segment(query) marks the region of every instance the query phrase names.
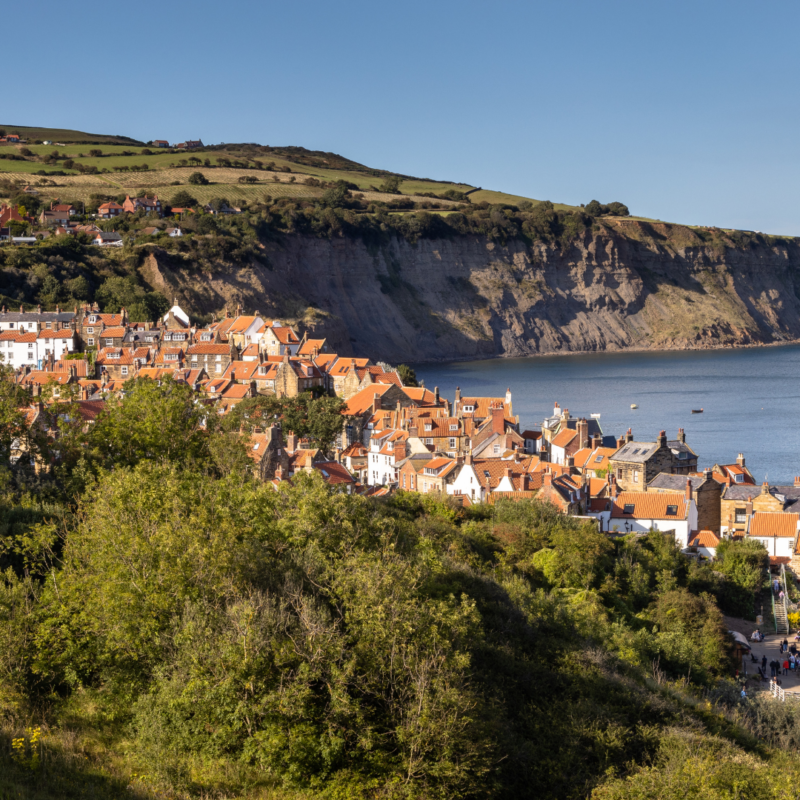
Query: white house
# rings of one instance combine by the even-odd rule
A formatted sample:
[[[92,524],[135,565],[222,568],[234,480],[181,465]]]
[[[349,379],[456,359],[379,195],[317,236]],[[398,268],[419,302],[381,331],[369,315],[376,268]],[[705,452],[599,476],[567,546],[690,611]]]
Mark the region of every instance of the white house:
[[[29,366],[40,369],[52,356],[53,360],[59,360],[67,353],[75,352],[76,346],[75,333],[69,328],[56,331],[50,330],[35,331],[5,331],[0,334],[0,362],[16,369],[22,366]]]
[[[793,557],[795,545],[800,527],[800,514],[796,513],[755,511],[749,519],[748,529],[746,534],[747,538],[755,539],[763,544],[766,548],[770,557]]]
[[[175,319],[179,320],[187,329],[190,325],[189,316],[176,304],[165,314],[162,321],[166,324],[168,321],[171,313]]]
[[[419,437],[409,437],[408,433],[402,430],[386,429],[381,431],[372,431],[369,442],[369,451],[367,455],[367,485],[372,486],[384,486],[398,481],[397,465],[407,457],[417,454],[430,454],[429,450]]]
[[[691,487],[687,486],[686,493],[648,492],[620,492],[616,497],[612,498],[609,525],[611,531],[626,532],[645,532],[653,529],[663,531],[675,531],[675,542],[683,549],[686,548],[691,535],[698,527],[697,506],[691,494]]]

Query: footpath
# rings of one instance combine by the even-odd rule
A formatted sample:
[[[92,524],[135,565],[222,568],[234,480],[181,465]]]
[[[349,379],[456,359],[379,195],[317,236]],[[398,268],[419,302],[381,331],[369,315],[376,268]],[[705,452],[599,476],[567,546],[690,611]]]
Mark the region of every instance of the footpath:
[[[767,634],[762,642],[756,642],[748,640],[753,652],[759,663],[752,662],[750,658],[746,657],[747,674],[748,678],[747,685],[748,692],[753,691],[769,691],[769,681],[770,676],[769,661],[778,660],[781,664],[788,659],[788,653],[780,654],[780,643],[787,638],[791,646],[794,641],[794,633],[788,634]],[[779,677],[781,681],[781,687],[786,693],[800,697],[800,670],[789,670],[787,675],[783,675],[783,668]],[[766,673],[768,681],[762,682],[758,680],[758,668],[761,664],[762,656],[766,656],[767,664]],[[797,642],[798,652],[800,652],[800,642]]]

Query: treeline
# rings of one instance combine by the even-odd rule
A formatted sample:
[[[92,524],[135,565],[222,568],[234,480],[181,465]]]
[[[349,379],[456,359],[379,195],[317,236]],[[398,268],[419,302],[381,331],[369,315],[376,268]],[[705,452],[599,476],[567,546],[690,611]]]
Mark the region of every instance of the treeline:
[[[308,405],[261,400],[223,421],[204,410],[184,386],[139,379],[86,430],[69,396],[57,416],[60,436],[29,444],[47,457],[41,471],[9,461],[12,443],[26,437],[15,410],[25,399],[14,384],[0,383],[0,568],[0,695],[3,699],[0,757],[0,788],[61,792],[85,773],[66,757],[88,736],[104,743],[91,771],[108,776],[107,796],[130,784],[134,791],[256,797],[275,789],[290,797],[467,798],[702,797],[774,797],[799,777],[797,719],[791,708],[739,702],[729,640],[717,601],[727,582],[752,593],[765,573],[766,552],[748,543],[732,543],[714,569],[686,561],[670,539],[657,532],[611,541],[593,526],[534,501],[461,509],[445,498],[401,492],[383,502],[331,491],[320,478],[300,474],[277,490],[254,479],[239,428],[277,417],[311,435],[329,436],[328,411]]]

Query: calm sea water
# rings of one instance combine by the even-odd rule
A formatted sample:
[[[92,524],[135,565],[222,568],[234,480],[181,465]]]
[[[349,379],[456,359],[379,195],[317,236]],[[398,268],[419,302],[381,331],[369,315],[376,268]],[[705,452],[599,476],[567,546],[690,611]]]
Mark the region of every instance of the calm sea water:
[[[457,385],[465,396],[503,396],[507,387],[511,387],[514,413],[520,416],[521,429],[541,425],[542,419],[552,413],[555,400],[574,417],[599,413],[603,433],[618,436],[631,427],[636,441],[653,441],[662,428],[674,439],[680,426],[685,429],[688,443],[698,455],[700,467],[734,462],[739,451],[745,454],[747,465],[758,482],[791,483],[800,472],[800,345],[733,350],[557,356],[415,365],[417,375],[430,390],[436,385],[451,402]],[[703,408],[705,413],[693,415],[690,410]]]

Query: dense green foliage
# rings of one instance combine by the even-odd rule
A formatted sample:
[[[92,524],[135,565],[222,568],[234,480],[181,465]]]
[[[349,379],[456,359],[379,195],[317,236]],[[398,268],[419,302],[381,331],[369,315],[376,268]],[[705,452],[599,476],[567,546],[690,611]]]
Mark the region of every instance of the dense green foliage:
[[[259,397],[223,420],[205,419],[185,386],[139,379],[86,430],[69,396],[59,406],[60,438],[29,441],[51,467],[37,476],[6,463],[0,509],[0,707],[8,732],[39,723],[47,733],[35,766],[30,745],[7,764],[11,774],[55,782],[65,745],[102,730],[109,787],[123,774],[147,774],[147,786],[196,795],[267,796],[274,790],[300,797],[533,797],[652,796],[652,786],[678,787],[657,796],[677,799],[679,788],[729,785],[718,764],[753,763],[754,785],[769,787],[768,760],[795,774],[799,767],[781,749],[800,739],[800,722],[787,710],[776,728],[768,704],[740,705],[730,680],[729,641],[713,594],[719,588],[709,568],[689,563],[660,532],[614,540],[547,504],[528,501],[464,510],[439,497],[402,492],[382,502],[331,491],[319,477],[301,475],[278,491],[253,479],[238,432],[273,418],[323,440],[339,410],[329,398],[284,403]],[[17,391],[10,384],[0,396],[0,430],[5,440],[19,431]],[[750,554],[727,554],[725,568],[742,586],[752,579]],[[704,755],[678,770],[676,758],[688,748]]]

